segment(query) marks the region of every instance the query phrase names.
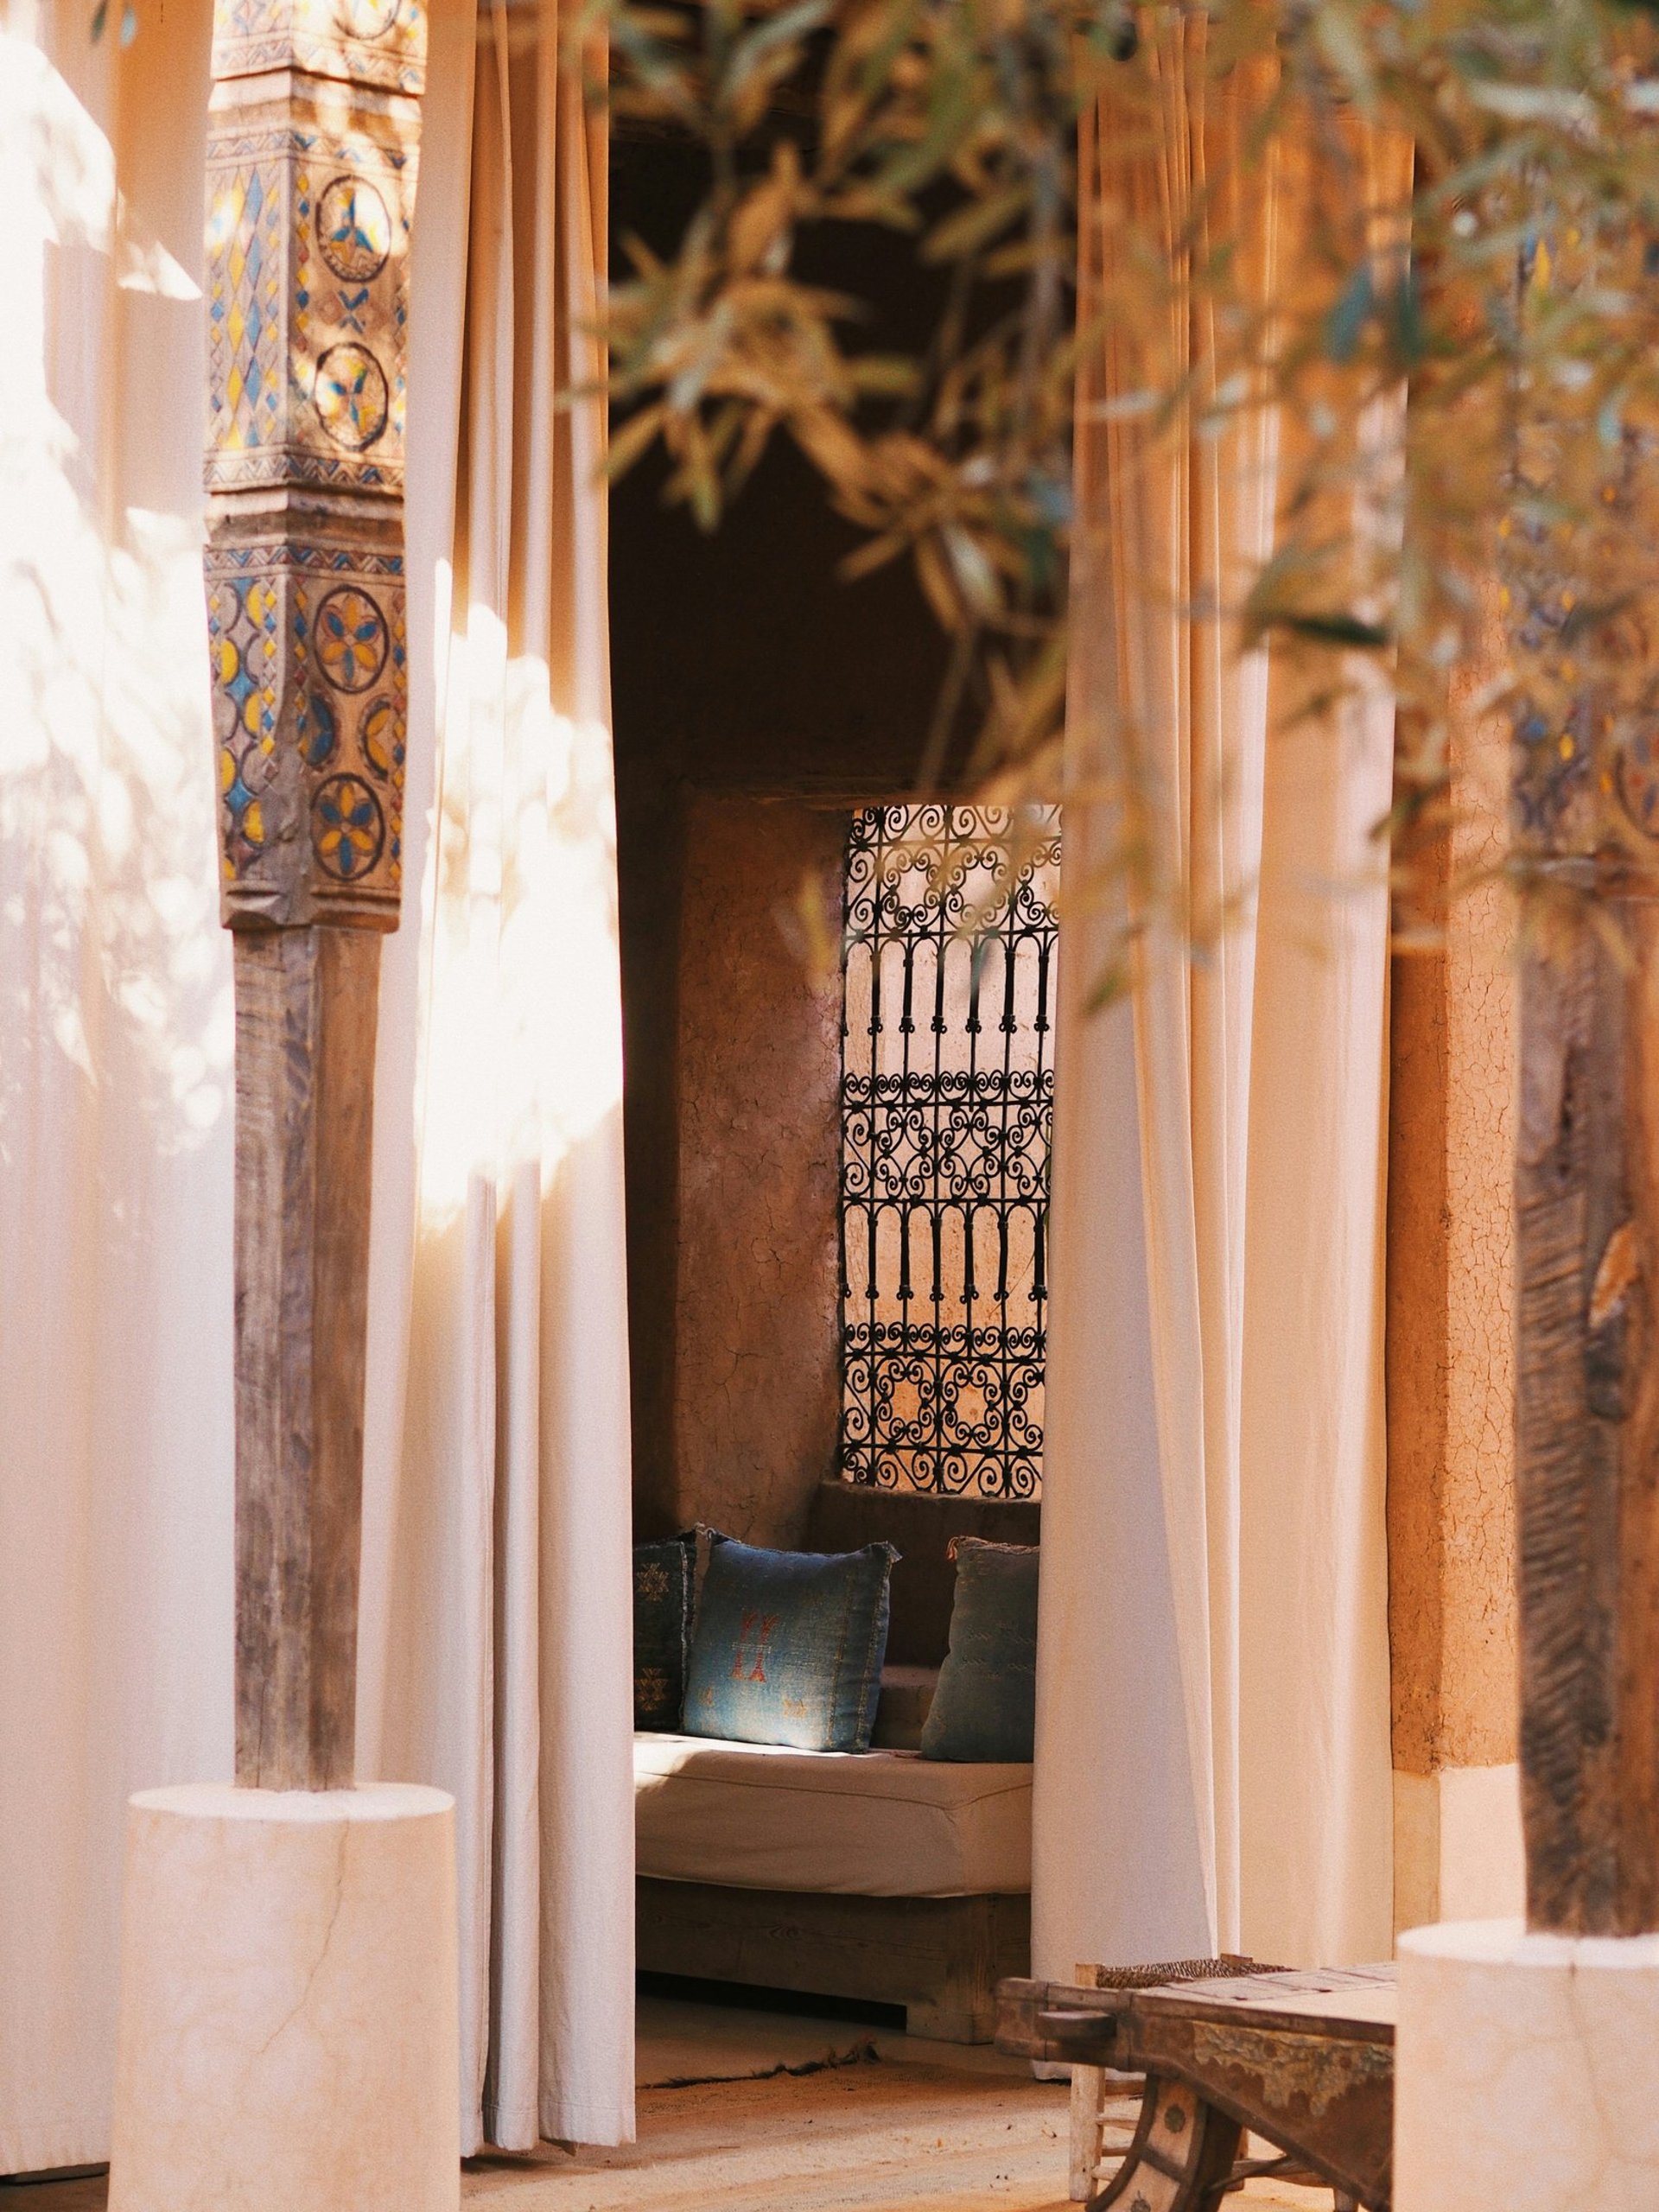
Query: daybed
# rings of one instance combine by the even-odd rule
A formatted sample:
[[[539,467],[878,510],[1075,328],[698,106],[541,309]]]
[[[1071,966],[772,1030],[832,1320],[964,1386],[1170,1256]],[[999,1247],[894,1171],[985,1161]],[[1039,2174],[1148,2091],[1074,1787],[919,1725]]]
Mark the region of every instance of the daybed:
[[[808,1549],[846,1550],[885,1537],[904,1554],[893,1573],[888,1657],[875,1749],[867,1753],[808,1752],[685,1735],[640,1734],[634,1738],[639,1965],[645,1970],[903,2005],[909,2031],[963,2043],[990,2039],[998,1979],[1029,1972],[1030,1765],[963,1764],[920,1758],[912,1748],[948,1637],[953,1573],[945,1546],[958,1533],[1027,1544],[1038,1541],[1037,1506],[868,1491],[823,1484],[803,1542]]]

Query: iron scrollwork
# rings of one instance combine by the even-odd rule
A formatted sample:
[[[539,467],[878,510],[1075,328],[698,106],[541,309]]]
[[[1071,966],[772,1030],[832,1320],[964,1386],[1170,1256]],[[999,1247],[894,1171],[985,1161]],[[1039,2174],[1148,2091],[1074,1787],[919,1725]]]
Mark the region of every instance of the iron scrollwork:
[[[1050,1039],[1057,978],[1054,895],[1060,853],[1058,816],[939,804],[866,810],[855,818],[847,849],[841,1102],[842,1473],[853,1481],[881,1486],[1014,1498],[1037,1496],[1041,1482],[1050,1143],[1053,1083]]]

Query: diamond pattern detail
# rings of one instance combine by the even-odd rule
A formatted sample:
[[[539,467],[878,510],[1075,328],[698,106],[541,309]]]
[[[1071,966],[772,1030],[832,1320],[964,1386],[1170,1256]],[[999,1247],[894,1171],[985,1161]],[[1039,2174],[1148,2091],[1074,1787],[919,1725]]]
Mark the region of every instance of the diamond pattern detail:
[[[224,452],[248,452],[268,441],[277,421],[276,392],[281,372],[279,289],[283,251],[280,181],[252,166],[239,168],[220,188],[214,208],[213,236],[225,243],[212,257],[209,307],[209,378],[215,445]]]

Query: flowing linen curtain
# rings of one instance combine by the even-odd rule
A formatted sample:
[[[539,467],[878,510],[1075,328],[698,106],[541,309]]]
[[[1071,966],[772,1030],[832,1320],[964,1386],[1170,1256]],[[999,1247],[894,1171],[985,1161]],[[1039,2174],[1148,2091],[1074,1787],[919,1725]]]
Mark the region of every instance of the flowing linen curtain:
[[[463,1910],[463,2141],[623,2140],[632,2133],[632,1828],[628,1453],[620,1122],[620,1014],[607,686],[601,413],[555,400],[582,378],[604,238],[604,142],[557,65],[551,6],[475,15],[473,0],[435,0],[414,253],[408,518],[411,692],[404,926],[385,947],[378,1065],[359,1726],[359,1774],[437,1782],[457,1796]],[[0,267],[12,324],[0,357],[0,2174],[107,2157],[124,1800],[138,1786],[229,1777],[232,1760],[232,1039],[229,940],[219,928],[201,544],[203,166],[211,0],[141,8],[133,42],[89,40],[90,9],[10,0],[0,39]]]
[[[231,1014],[229,941],[218,927],[212,759],[201,580],[202,189],[210,0],[144,10],[144,34],[123,54],[113,34],[94,48],[79,7],[13,0],[0,31],[0,2173],[107,2156],[124,1800],[143,1783],[226,1777],[232,1764]]]
[[[408,1331],[377,1328],[372,1344],[359,1764],[365,1773],[439,1782],[456,1795],[462,1986],[461,2144],[524,2149],[543,2137],[612,2144],[632,2137],[632,1886],[631,1491],[621,1134],[621,1027],[608,675],[602,405],[561,401],[598,372],[594,333],[607,243],[603,115],[585,112],[579,76],[562,67],[556,0],[479,10],[474,73],[471,9],[435,10],[414,271],[410,545],[413,615],[435,652],[430,697],[414,700],[411,754],[431,764],[421,931],[392,942],[378,1090],[374,1313],[405,1303]]]
[[[1201,294],[1175,286],[1155,340],[1103,310],[1125,277],[1131,232],[1156,238],[1174,271],[1236,236],[1238,286],[1261,307],[1294,279],[1333,192],[1369,210],[1398,205],[1410,150],[1354,127],[1335,149],[1250,138],[1266,80],[1243,67],[1221,79],[1206,66],[1202,17],[1173,9],[1147,19],[1158,96],[1151,127],[1103,107],[1084,130],[1083,325],[1091,334],[1078,397],[1077,517],[1056,1117],[1033,1891],[1037,1971],[1211,1954],[1228,1948],[1293,1964],[1386,1955],[1391,1947],[1391,1830],[1382,1367],[1388,901],[1366,836],[1390,802],[1392,705],[1384,683],[1361,669],[1339,698],[1315,705],[1306,674],[1241,642],[1232,610],[1268,556],[1296,473],[1301,425],[1264,409],[1220,436],[1201,418],[1218,375],[1217,333]],[[1357,411],[1353,488],[1342,493],[1359,543],[1391,527],[1382,489],[1404,399]],[[1172,432],[1111,403],[1174,373],[1187,378],[1187,413]],[[1117,929],[1135,920],[1132,1002],[1090,1012]],[[1137,835],[1173,899],[1135,912],[1114,856]]]

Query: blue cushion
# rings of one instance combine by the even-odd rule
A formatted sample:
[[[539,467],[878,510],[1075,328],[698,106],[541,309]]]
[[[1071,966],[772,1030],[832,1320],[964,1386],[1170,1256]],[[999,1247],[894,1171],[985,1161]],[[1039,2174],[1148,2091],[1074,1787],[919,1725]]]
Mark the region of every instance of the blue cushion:
[[[826,1554],[760,1549],[715,1534],[697,1609],[688,1677],[683,1728],[695,1735],[817,1751],[863,1751],[868,1749],[887,1635],[890,1567],[899,1554],[883,1541],[846,1554]]]
[[[1039,1549],[963,1537],[950,1546],[957,1573],[947,1654],[919,1745],[922,1758],[956,1762],[1030,1762],[1033,1754]]]
[[[676,1732],[681,1725],[691,1624],[696,1539],[694,1529],[674,1538],[638,1544],[633,1548],[634,1726],[635,1729]]]

